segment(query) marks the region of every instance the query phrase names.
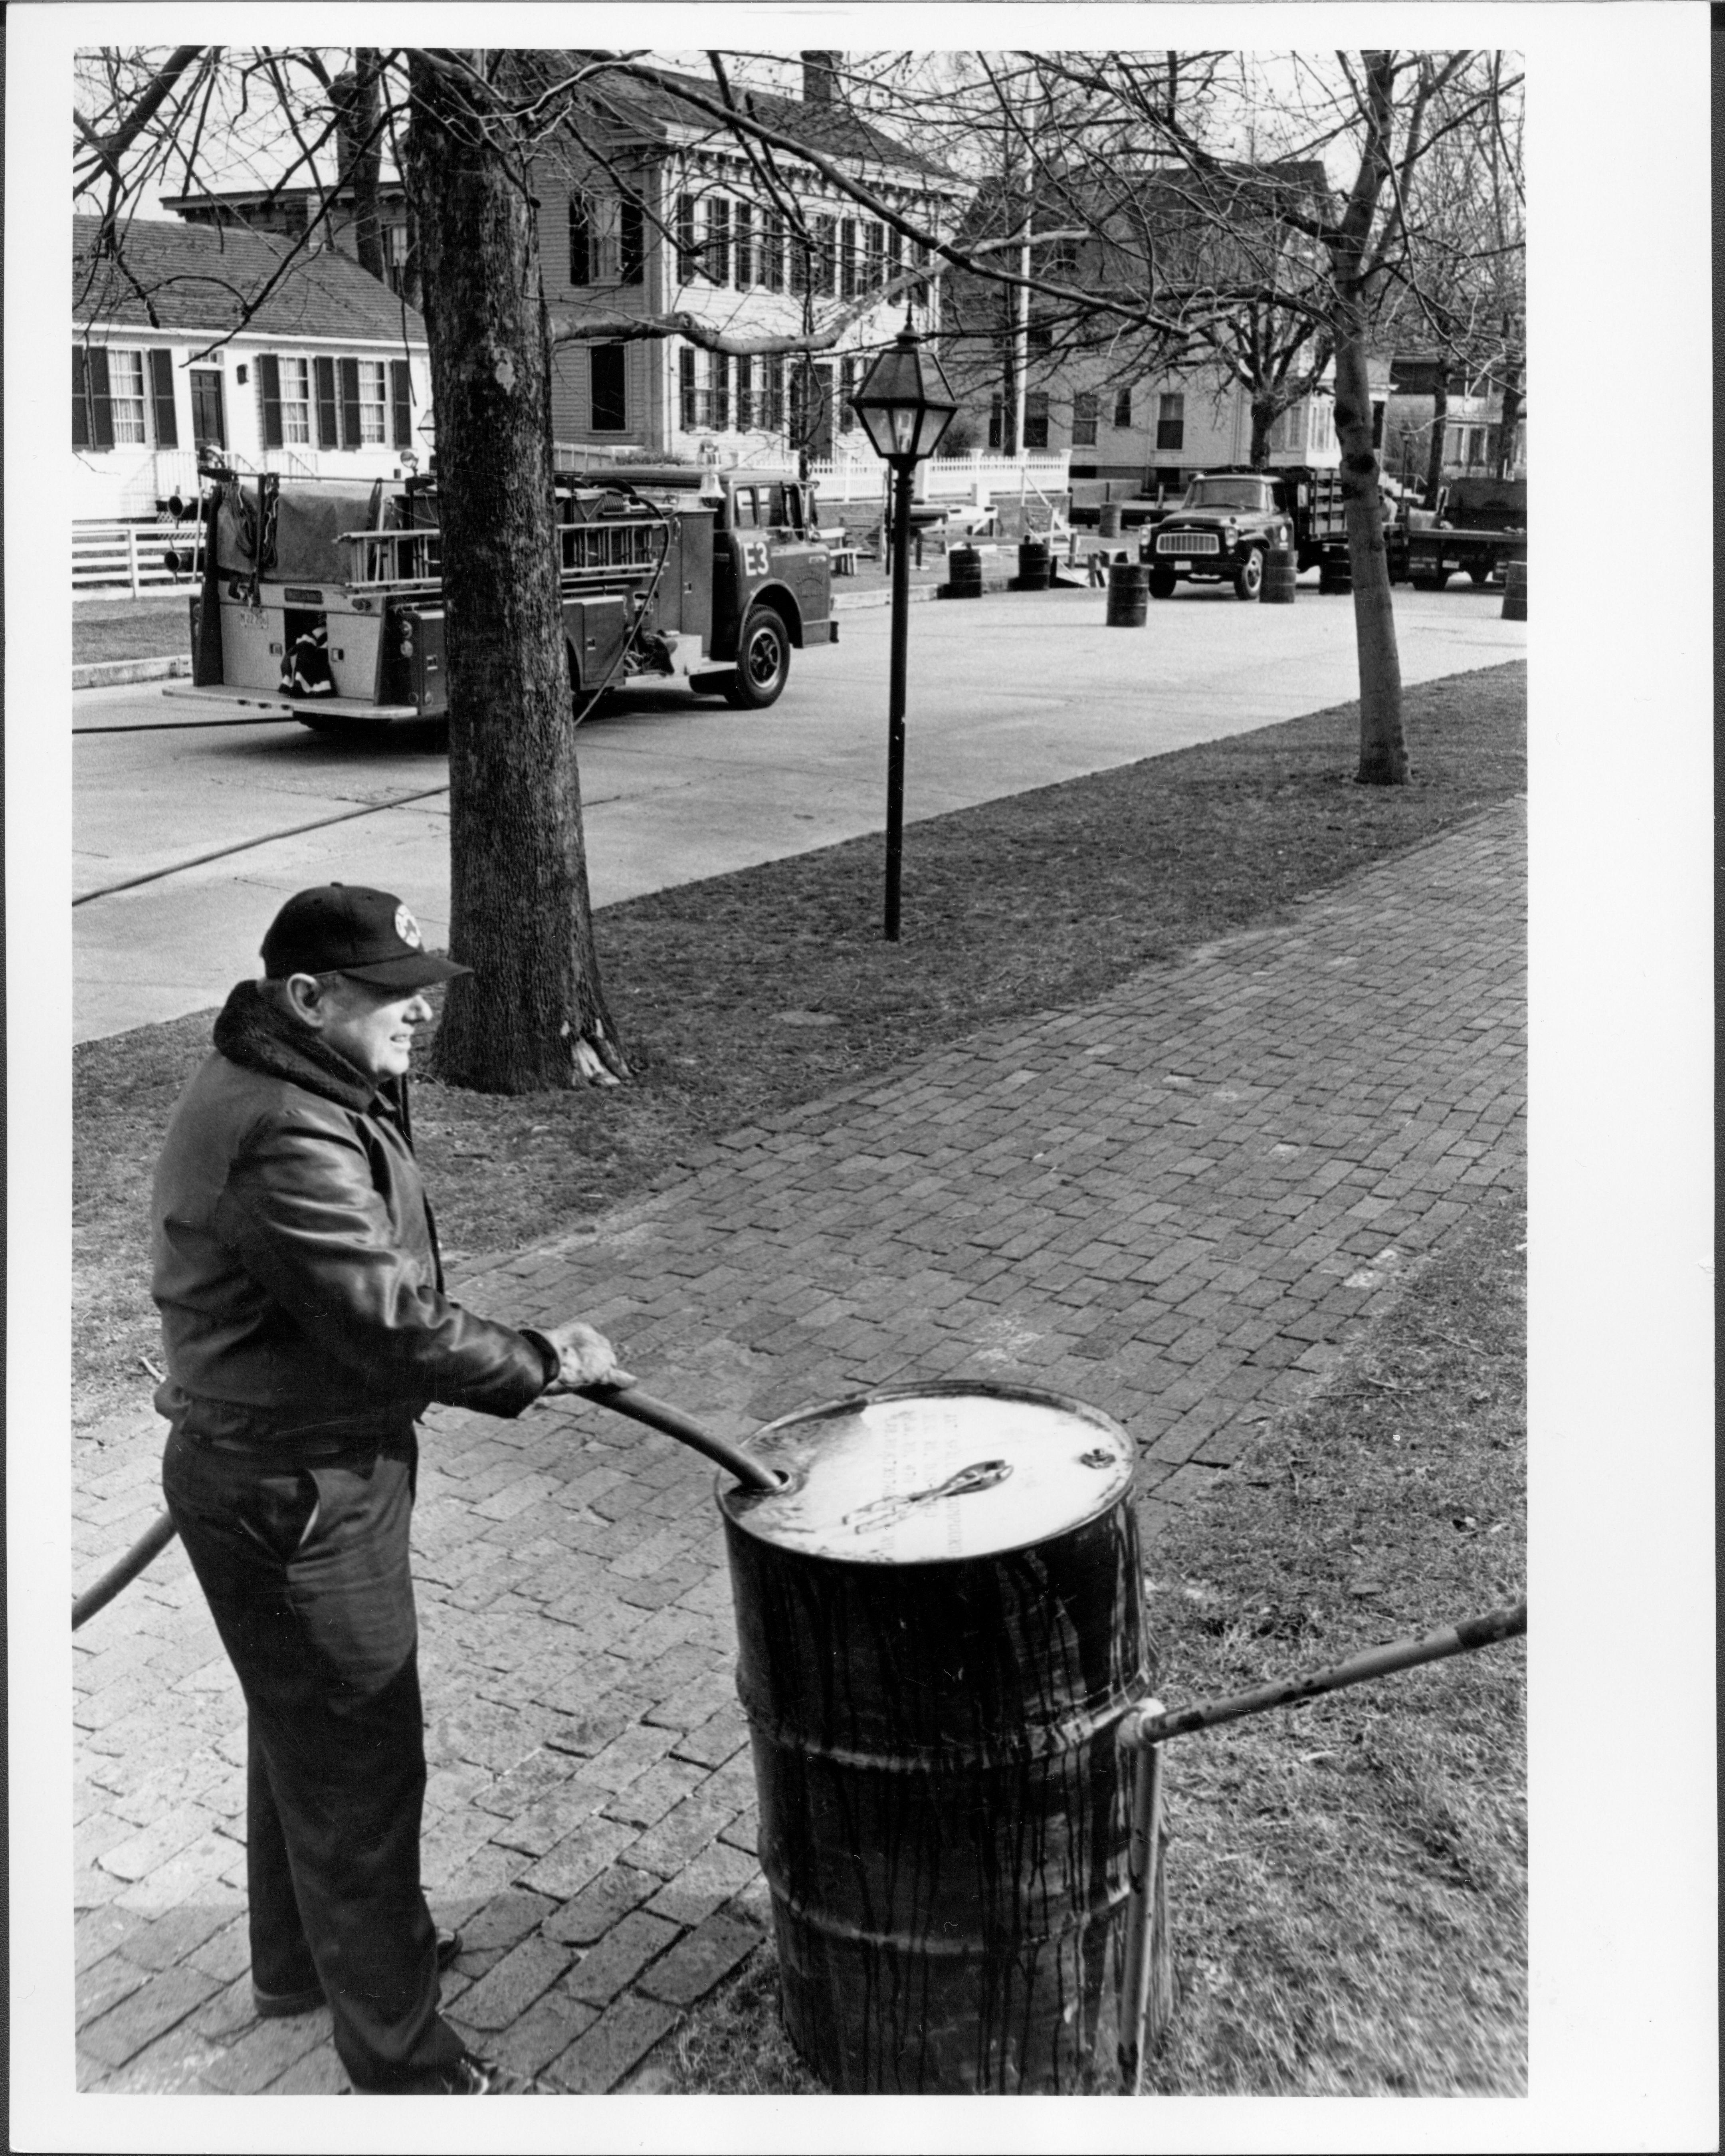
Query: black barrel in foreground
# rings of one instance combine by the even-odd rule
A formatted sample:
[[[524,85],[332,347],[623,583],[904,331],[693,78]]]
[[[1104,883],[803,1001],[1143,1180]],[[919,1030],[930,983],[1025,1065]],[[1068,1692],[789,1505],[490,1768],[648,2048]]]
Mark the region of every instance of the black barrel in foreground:
[[[782,1491],[720,1489],[739,1634],[738,1691],[751,1727],[761,1818],[760,1854],[773,1899],[786,2025],[809,2066],[839,2092],[1055,2093],[1080,2089],[1094,2057],[1111,2051],[1129,1875],[1129,1779],[1116,1729],[1149,1687],[1129,1438],[1111,1419],[1070,1399],[1010,1388],[950,1385],[871,1392],[782,1419],[749,1442],[752,1456],[788,1477]]]

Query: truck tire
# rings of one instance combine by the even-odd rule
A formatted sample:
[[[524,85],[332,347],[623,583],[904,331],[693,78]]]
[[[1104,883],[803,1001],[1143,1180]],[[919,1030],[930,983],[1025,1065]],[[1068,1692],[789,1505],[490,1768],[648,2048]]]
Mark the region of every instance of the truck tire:
[[[777,702],[787,683],[790,660],[790,643],[783,618],[776,610],[765,605],[751,608],[744,620],[739,638],[735,671],[728,679],[724,695],[728,703],[739,709],[763,709]]]
[[[1415,590],[1425,592],[1441,592],[1445,588],[1449,581],[1448,572],[1441,575],[1414,575],[1410,578],[1410,583]]]
[[[1176,588],[1177,578],[1172,569],[1161,565],[1152,565],[1148,578],[1148,591],[1151,597],[1158,599],[1165,599],[1173,596]]]
[[[1233,580],[1235,595],[1240,600],[1249,602],[1259,600],[1261,591],[1264,572],[1264,552],[1255,547],[1249,554],[1245,562],[1235,570]]]
[[[1489,582],[1492,573],[1491,563],[1470,564],[1467,572],[1471,581],[1476,588],[1484,588]]]

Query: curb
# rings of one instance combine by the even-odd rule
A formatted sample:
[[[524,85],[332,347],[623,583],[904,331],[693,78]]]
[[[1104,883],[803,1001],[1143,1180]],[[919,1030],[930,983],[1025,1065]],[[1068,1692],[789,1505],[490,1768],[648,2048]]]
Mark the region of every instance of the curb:
[[[72,685],[74,690],[169,678],[188,677],[193,670],[189,655],[172,655],[164,657],[114,660],[74,666]]]

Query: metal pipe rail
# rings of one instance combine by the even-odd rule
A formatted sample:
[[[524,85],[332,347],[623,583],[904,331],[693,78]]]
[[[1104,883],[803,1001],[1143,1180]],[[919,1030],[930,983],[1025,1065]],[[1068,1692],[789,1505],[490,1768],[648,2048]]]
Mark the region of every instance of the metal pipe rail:
[[[1153,1698],[1126,1716],[1118,1727],[1118,1743],[1144,1755],[1134,1778],[1128,1859],[1129,1896],[1118,2061],[1122,2092],[1139,2094],[1145,2058],[1161,2031],[1150,2026],[1153,1984],[1166,1928],[1158,1924],[1158,1908],[1163,1898],[1161,1858],[1163,1799],[1163,1745],[1176,1738],[1278,1707],[1289,1707],[1389,1674],[1478,1650],[1527,1633],[1526,1600],[1430,1634],[1373,1649],[1306,1676],[1172,1711]]]

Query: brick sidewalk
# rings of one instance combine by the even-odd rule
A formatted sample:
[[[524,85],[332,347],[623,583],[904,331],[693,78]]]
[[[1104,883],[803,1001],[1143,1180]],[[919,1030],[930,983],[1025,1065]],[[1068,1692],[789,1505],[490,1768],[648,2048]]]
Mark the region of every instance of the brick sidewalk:
[[[647,1389],[733,1438],[794,1407],[866,1385],[952,1376],[1014,1380],[1074,1394],[1120,1417],[1140,1444],[1147,1548],[1166,1516],[1227,1471],[1263,1421],[1302,1397],[1396,1291],[1398,1277],[1492,1190],[1519,1181],[1524,1153],[1523,814],[1518,803],[1304,904],[1291,924],[1235,935],[1069,1013],[983,1031],[875,1081],[726,1137],[672,1186],[463,1285],[465,1300],[524,1322],[580,1312],[608,1330]],[[555,1403],[509,1424],[438,1409],[429,1420],[417,1529],[430,1762],[424,1877],[438,1916],[460,1922],[469,1948],[444,1990],[450,2016],[479,2047],[553,2091],[626,2089],[650,2049],[751,1949],[768,1924],[745,1729],[732,1691],[733,1624],[710,1466],[685,1449],[583,1404]],[[98,2090],[330,2091],[344,2086],[323,2015],[261,2024],[251,2015],[243,1915],[244,1713],[178,1548],[76,1637],[80,2083]],[[146,1526],[159,1505],[155,1427],[104,1447],[77,1493],[74,1565],[88,1581]]]

